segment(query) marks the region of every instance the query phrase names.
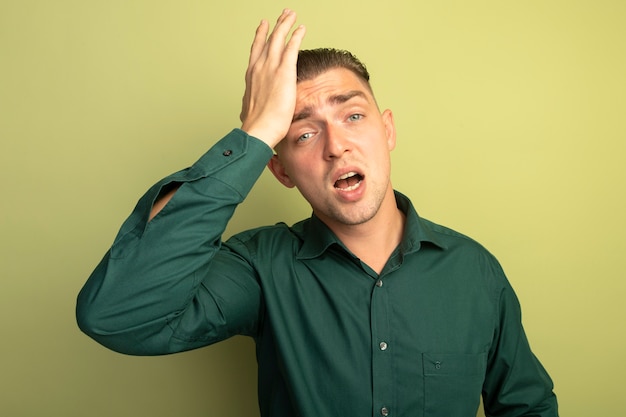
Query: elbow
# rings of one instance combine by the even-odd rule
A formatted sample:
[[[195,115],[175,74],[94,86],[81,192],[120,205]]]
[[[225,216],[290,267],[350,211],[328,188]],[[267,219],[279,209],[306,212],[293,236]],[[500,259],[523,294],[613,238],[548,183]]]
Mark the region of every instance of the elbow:
[[[76,321],[79,328],[82,332],[94,339],[98,340],[100,335],[104,335],[103,329],[104,327],[102,318],[95,309],[88,304],[83,302],[79,299],[76,306]]]
[[[98,343],[112,350],[122,353],[127,353],[119,350],[111,340],[111,335],[115,333],[114,329],[111,328],[110,320],[108,320],[92,305],[83,301],[79,298],[76,307],[76,321],[79,328],[82,332]]]
[[[97,298],[92,295],[90,291],[85,286],[77,296],[75,314],[78,327],[84,333],[97,340],[98,335],[108,333],[103,331],[111,325],[110,320],[106,320],[106,315],[101,307],[98,306]]]
[[[76,321],[78,326],[81,331],[99,344],[113,351],[124,354],[131,355],[146,355],[139,348],[142,344],[132,343],[132,335],[122,329],[116,321],[109,318],[99,309],[95,306],[80,299],[80,296],[76,306]]]
[[[79,296],[76,308],[76,321],[80,330],[99,344],[118,353],[136,356],[152,356],[173,353],[171,342],[171,331],[165,319],[158,319],[146,322],[136,322],[131,320],[133,314],[127,312],[123,314],[114,314],[108,309],[98,307],[97,303],[84,302]]]

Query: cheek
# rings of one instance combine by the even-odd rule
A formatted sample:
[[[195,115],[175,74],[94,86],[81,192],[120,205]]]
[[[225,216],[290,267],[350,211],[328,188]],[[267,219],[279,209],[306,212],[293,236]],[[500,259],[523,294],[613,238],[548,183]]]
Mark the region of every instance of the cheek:
[[[311,168],[307,162],[305,158],[296,158],[290,157],[289,163],[284,165],[285,172],[296,186],[300,188],[302,184],[306,184],[308,178],[311,176],[307,174],[311,172]]]
[[[285,168],[291,176],[301,176],[315,169],[318,158],[315,153],[306,149],[298,149],[298,151],[286,153],[284,161],[286,161]]]
[[[296,182],[299,187],[302,186],[306,187],[311,185],[316,177],[316,171],[314,165],[303,161],[302,163],[291,166],[289,175],[295,183]]]

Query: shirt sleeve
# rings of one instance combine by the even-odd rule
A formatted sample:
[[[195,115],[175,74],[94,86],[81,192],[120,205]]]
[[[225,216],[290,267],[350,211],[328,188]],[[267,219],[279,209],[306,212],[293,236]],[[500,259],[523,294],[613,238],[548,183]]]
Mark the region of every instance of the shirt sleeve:
[[[513,290],[507,282],[501,290],[499,300],[499,321],[496,332],[494,343],[489,353],[489,361],[483,391],[483,400],[486,415],[496,417],[558,417],[557,399],[553,391],[553,382],[539,361],[532,352],[521,322],[521,310],[519,302]]]
[[[132,213],[123,224],[112,246],[93,272],[78,295],[76,313],[78,325],[83,331],[102,345],[119,352],[137,355],[157,355],[192,349],[219,341],[235,334],[253,334],[257,325],[261,293],[255,273],[243,253],[233,253],[222,246],[221,236],[237,205],[243,201],[262,172],[273,152],[267,145],[236,128],[218,142],[191,167],[168,176],[156,184],[140,199]],[[154,201],[173,184],[181,184],[169,203],[148,223],[148,218]]]

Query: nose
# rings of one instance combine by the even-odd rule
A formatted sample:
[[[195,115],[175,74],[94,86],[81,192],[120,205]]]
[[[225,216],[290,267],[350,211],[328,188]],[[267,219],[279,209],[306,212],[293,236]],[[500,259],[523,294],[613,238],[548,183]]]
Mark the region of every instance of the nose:
[[[338,158],[350,150],[350,143],[344,131],[338,127],[331,124],[328,124],[326,128],[325,155],[326,159]]]

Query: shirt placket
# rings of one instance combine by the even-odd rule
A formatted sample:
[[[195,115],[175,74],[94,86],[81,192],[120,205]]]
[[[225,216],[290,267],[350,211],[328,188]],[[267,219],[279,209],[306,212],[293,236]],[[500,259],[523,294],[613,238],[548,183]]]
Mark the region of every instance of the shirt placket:
[[[394,348],[391,337],[389,319],[390,309],[388,292],[384,280],[380,276],[375,282],[372,293],[371,306],[372,361],[373,391],[373,417],[377,417],[381,416],[385,417],[394,415],[393,381],[393,366],[392,357]]]

